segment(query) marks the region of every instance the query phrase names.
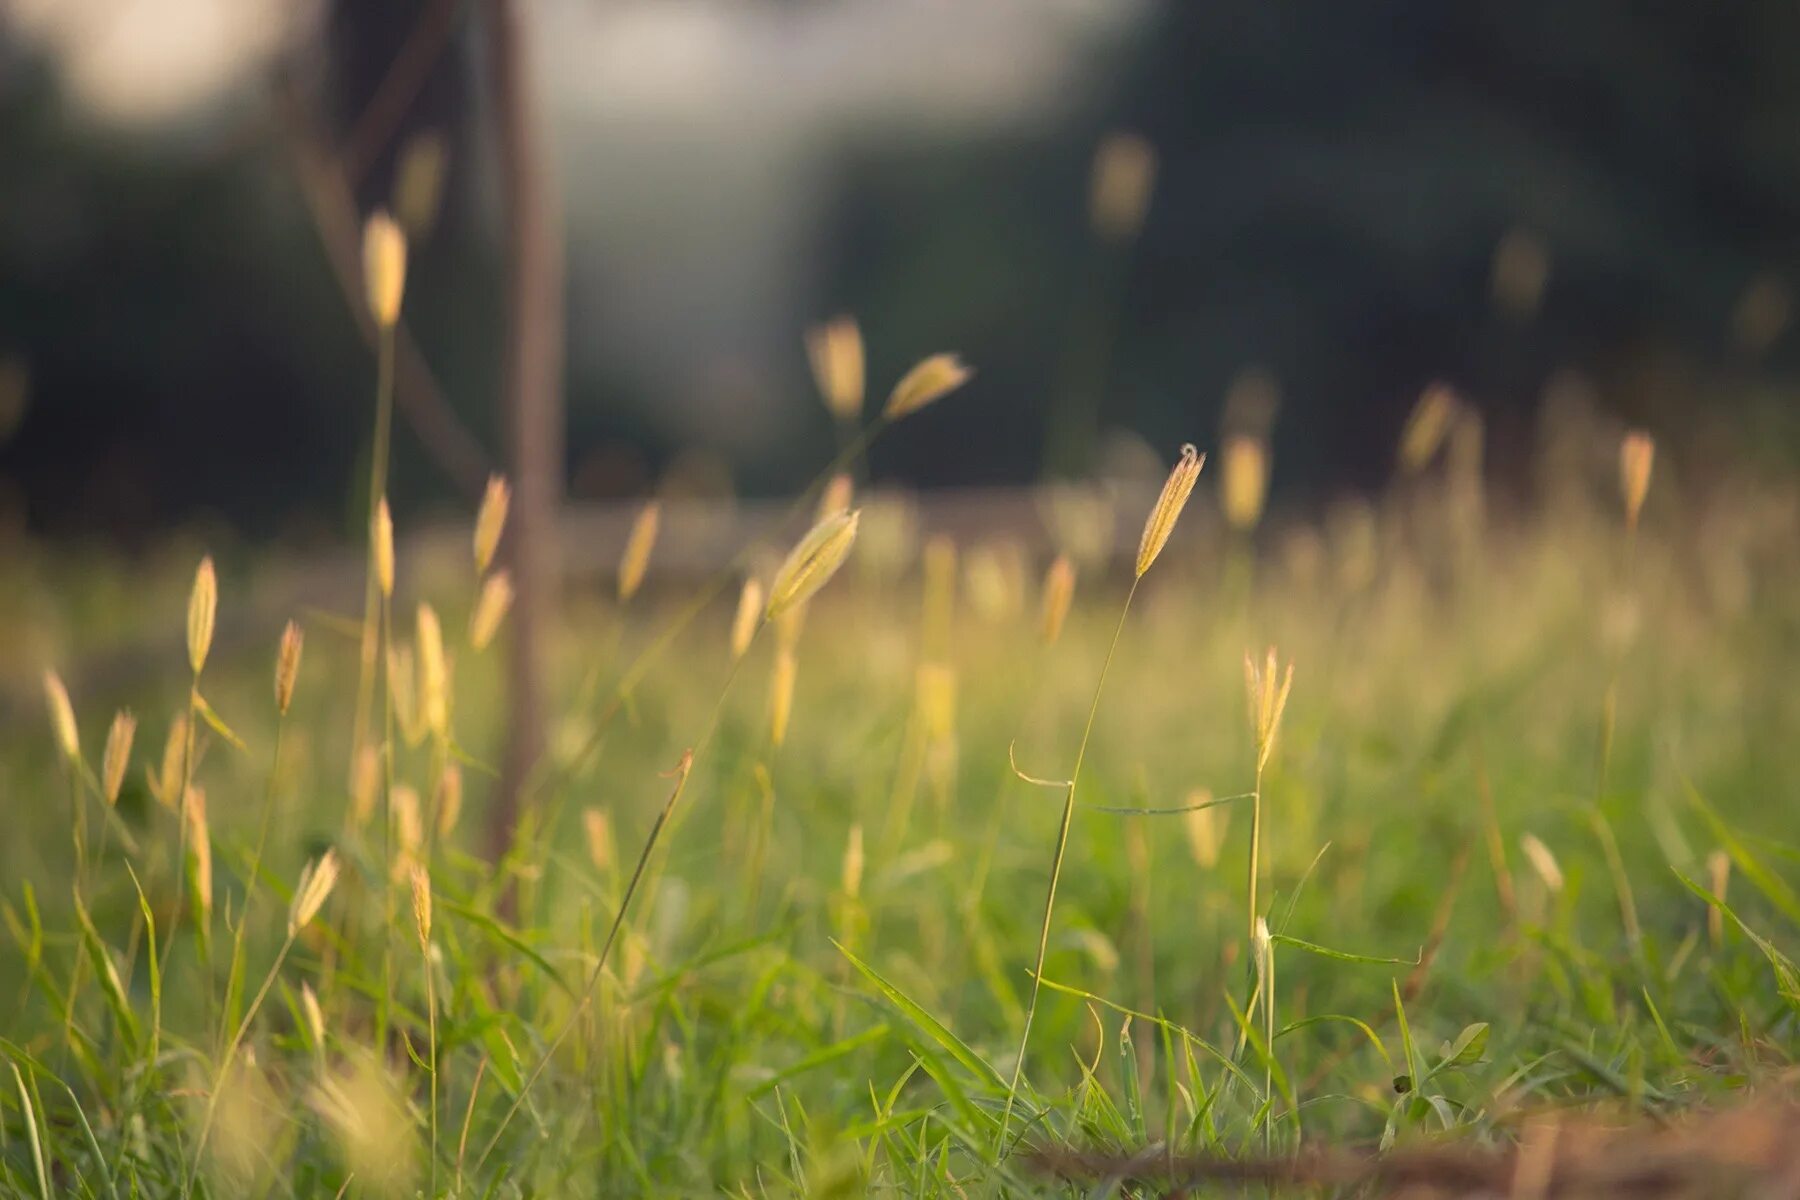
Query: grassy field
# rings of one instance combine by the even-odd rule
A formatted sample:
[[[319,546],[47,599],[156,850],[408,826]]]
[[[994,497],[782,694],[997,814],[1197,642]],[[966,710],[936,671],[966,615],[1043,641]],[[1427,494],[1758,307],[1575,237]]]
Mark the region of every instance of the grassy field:
[[[1505,500],[1484,493],[1473,418],[1453,410],[1445,443],[1418,428],[1390,491],[1308,521],[1262,521],[1255,450],[1218,448],[1154,563],[1137,552],[1156,486],[1046,500],[1050,538],[1074,567],[1073,604],[1053,637],[1042,608],[1047,559],[1003,535],[959,545],[914,528],[893,496],[826,530],[824,559],[848,546],[844,570],[733,656],[737,572],[696,612],[697,585],[648,584],[572,595],[554,641],[558,714],[514,850],[493,866],[482,833],[504,716],[501,641],[477,651],[465,633],[482,579],[466,556],[416,565],[377,609],[377,672],[361,668],[362,613],[294,613],[306,636],[285,718],[275,695],[280,625],[113,689],[82,683],[83,648],[148,632],[204,650],[214,618],[186,597],[198,553],[134,567],[21,550],[0,602],[4,641],[69,680],[74,727],[20,706],[3,733],[1,1190],[19,1196],[403,1196],[1156,1194],[1189,1156],[1282,1160],[1320,1147],[1497,1149],[1521,1196],[1559,1167],[1545,1135],[1578,1112],[1658,1123],[1780,1092],[1797,1054],[1796,895],[1800,628],[1800,505],[1793,482],[1701,471],[1665,450],[1635,532],[1621,494],[1620,431],[1569,419],[1546,431],[1537,481]],[[246,557],[221,574],[219,623],[279,565]],[[104,751],[116,707],[137,714],[129,758]],[[748,559],[780,607],[780,546]],[[365,687],[372,749],[352,750]]]

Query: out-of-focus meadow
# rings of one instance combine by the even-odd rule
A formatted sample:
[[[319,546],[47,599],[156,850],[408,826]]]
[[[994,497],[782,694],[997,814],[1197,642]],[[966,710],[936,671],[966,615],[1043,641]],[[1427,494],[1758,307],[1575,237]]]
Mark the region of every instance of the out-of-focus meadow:
[[[1788,811],[1800,782],[1800,478],[1794,468],[1773,148],[1748,135],[1711,160],[1705,196],[1624,208],[1655,154],[1576,109],[1508,145],[1516,190],[1441,142],[1506,126],[1504,94],[1417,109],[1489,68],[1535,95],[1546,53],[1509,18],[1426,20],[1411,34],[1332,26],[1353,105],[1271,97],[1245,63],[1315,61],[1308,37],[1169,9],[990,6],[923,87],[900,50],[944,48],[941,18],[905,5],[602,10],[424,3],[403,19],[323,4],[253,36],[213,12],[242,78],[275,77],[209,165],[165,126],[156,204],[99,185],[139,170],[62,120],[62,89],[112,118],[170,96],[68,33],[80,5],[11,14],[35,47],[0,112],[36,149],[0,195],[0,744],[0,1191],[19,1196],[1164,1195],[1216,1187],[1439,1196],[1774,1195],[1800,1174],[1785,1128],[1800,1036],[1800,846]],[[1719,64],[1624,57],[1611,80],[1622,97],[1687,97]],[[1748,87],[1722,101],[1754,133],[1787,95]],[[1330,186],[1377,162],[1407,201]],[[797,177],[829,160],[846,173],[835,205]],[[107,216],[49,222],[71,189]]]

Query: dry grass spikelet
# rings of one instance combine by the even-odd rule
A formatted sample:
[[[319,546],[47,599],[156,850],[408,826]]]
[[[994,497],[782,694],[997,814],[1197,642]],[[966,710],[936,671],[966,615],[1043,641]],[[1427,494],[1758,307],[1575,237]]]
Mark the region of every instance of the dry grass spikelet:
[[[747,578],[741,591],[730,634],[730,653],[734,661],[741,658],[747,651],[763,616],[763,591],[760,583],[755,578]]]
[[[296,683],[302,656],[304,637],[301,627],[294,620],[289,620],[285,626],[279,642],[275,678],[275,695],[279,714],[285,716],[289,709]]]
[[[448,737],[450,705],[449,671],[440,623],[434,609],[428,603],[420,603],[417,610],[416,629],[420,692],[419,698],[420,714],[425,725],[439,738]]]
[[[392,329],[398,321],[404,292],[407,261],[406,237],[399,226],[385,210],[378,210],[369,217],[364,226],[363,255],[365,298],[371,314],[382,329]]]
[[[1157,153],[1149,140],[1134,132],[1116,131],[1106,135],[1097,146],[1092,166],[1090,185],[1090,218],[1096,234],[1110,241],[1125,241],[1135,237],[1141,228],[1152,196],[1157,170]]]
[[[43,680],[48,711],[58,748],[63,757],[72,762],[80,760],[80,749],[78,728],[68,692],[61,678],[54,671],[46,671]]]
[[[293,937],[308,926],[317,915],[335,887],[339,874],[339,861],[334,849],[328,849],[320,858],[309,863],[303,868],[295,889],[287,923],[288,936]]]
[[[416,656],[411,643],[401,640],[395,640],[389,643],[386,654],[388,694],[402,738],[411,747],[422,741],[426,730],[418,700]]]
[[[583,813],[584,832],[590,859],[597,871],[604,872],[611,870],[614,860],[613,839],[610,820],[605,811],[596,807],[587,807]]]
[[[966,383],[974,374],[955,354],[941,353],[925,358],[908,371],[895,386],[883,410],[883,417],[888,420],[898,420],[931,404]]]
[[[660,503],[654,500],[644,504],[635,517],[623,551],[618,577],[618,597],[621,602],[628,600],[638,591],[645,577],[649,561],[657,538],[660,522]]]
[[[1047,571],[1043,585],[1039,629],[1045,644],[1054,644],[1059,638],[1072,604],[1077,571],[1067,554],[1059,554]]]
[[[213,906],[213,883],[212,858],[205,789],[195,784],[187,789],[184,815],[188,823],[190,864],[195,899],[202,914],[211,914]]]
[[[770,697],[770,723],[772,745],[778,747],[783,744],[790,723],[797,672],[797,660],[792,648],[782,647],[777,650],[772,669]]]
[[[1197,865],[1203,869],[1212,869],[1217,865],[1229,822],[1229,809],[1212,805],[1213,798],[1210,790],[1202,788],[1190,793],[1187,799],[1188,811],[1184,813],[1185,830],[1191,853]]]
[[[393,520],[387,499],[384,495],[379,499],[371,533],[375,569],[379,588],[383,597],[391,597],[394,589],[395,571]]]
[[[1179,458],[1166,481],[1146,521],[1141,538],[1134,574],[1140,578],[1146,573],[1163,549],[1192,491],[1206,459],[1190,442],[1182,446]]]
[[[211,556],[204,557],[198,568],[190,595],[187,613],[187,645],[192,671],[197,675],[201,672],[208,654],[214,633],[218,595],[216,573]]]
[[[323,1050],[325,1043],[325,1022],[319,1001],[309,982],[303,981],[301,987],[301,1008],[314,1046]]]
[[[1426,387],[1408,417],[1401,434],[1398,459],[1403,471],[1411,475],[1421,470],[1435,457],[1445,440],[1459,406],[1459,401],[1453,389],[1443,382],[1433,382]]]
[[[1521,836],[1519,844],[1521,850],[1548,890],[1553,893],[1560,893],[1563,889],[1565,880],[1557,860],[1546,844],[1533,834],[1526,833]]]
[[[1266,501],[1269,464],[1267,446],[1261,439],[1243,435],[1229,437],[1224,446],[1223,479],[1223,506],[1228,523],[1235,529],[1246,532],[1255,528],[1260,521]]]
[[[515,594],[509,572],[502,570],[489,575],[483,582],[470,618],[468,634],[471,647],[477,651],[485,649],[492,641],[510,609]]]
[[[423,865],[415,862],[410,865],[409,878],[413,912],[416,932],[422,948],[428,949],[431,937],[432,917],[432,897],[429,873]]]
[[[864,346],[860,330],[854,318],[848,315],[839,315],[808,331],[805,337],[806,350],[816,385],[828,409],[837,420],[847,423],[856,421],[860,415],[864,400],[865,378]]]
[[[859,511],[835,513],[820,520],[794,548],[780,566],[771,585],[765,615],[772,620],[810,599],[836,573],[848,556],[856,538]]]
[[[1635,530],[1649,488],[1655,456],[1655,442],[1650,434],[1642,430],[1632,430],[1625,435],[1620,445],[1620,481],[1628,528]]]
[[[424,829],[419,795],[416,789],[406,784],[396,784],[389,795],[396,852],[391,868],[393,879],[401,879],[416,861],[423,844]]]
[[[189,723],[188,714],[182,713],[175,718],[166,737],[159,769],[153,772],[146,766],[149,790],[162,805],[172,811],[177,808],[181,784],[181,777],[187,742]]]
[[[137,723],[135,717],[127,710],[121,710],[116,713],[110,728],[104,752],[102,768],[102,790],[107,803],[116,805],[128,765]]]
[[[510,488],[505,478],[497,473],[489,476],[477,515],[473,535],[473,554],[477,573],[486,572],[493,561],[504,530],[510,504]]]
[[[359,828],[365,827],[373,816],[379,796],[382,771],[381,753],[379,747],[371,744],[362,746],[357,752],[353,761],[350,780],[351,812],[353,824]]]
[[[1278,670],[1277,650],[1271,646],[1267,650],[1264,662],[1260,668],[1249,652],[1245,654],[1246,689],[1257,754],[1257,771],[1262,771],[1266,766],[1275,743],[1292,682],[1293,665],[1289,662],[1284,673]]]
[[[439,775],[435,792],[435,825],[438,836],[447,839],[454,831],[459,821],[463,803],[463,778],[460,766],[454,760],[446,763]]]

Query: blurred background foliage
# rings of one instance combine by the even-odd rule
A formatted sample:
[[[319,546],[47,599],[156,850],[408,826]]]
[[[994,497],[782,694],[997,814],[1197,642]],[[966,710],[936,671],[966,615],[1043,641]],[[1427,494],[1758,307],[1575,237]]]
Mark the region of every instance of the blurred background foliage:
[[[1485,411],[1490,475],[1503,486],[1529,467],[1536,407],[1548,390],[1668,433],[1700,464],[1714,446],[1788,468],[1800,441],[1789,289],[1800,266],[1800,8],[1773,0],[1651,8],[1613,3],[1108,3],[748,2],[679,4],[544,0],[531,8],[544,52],[535,84],[552,119],[568,264],[568,489],[576,498],[639,495],[668,474],[749,495],[794,490],[830,451],[832,428],[808,378],[800,331],[839,310],[862,320],[875,395],[921,354],[954,348],[980,371],[957,405],[901,427],[874,455],[876,477],[925,486],[1018,483],[1140,462],[1133,440],[1214,442],[1224,424],[1270,424],[1276,504],[1309,505],[1386,478],[1398,428],[1425,384],[1445,379]],[[374,365],[330,271],[296,176],[295,143],[313,122],[366,208],[395,201],[400,166],[423,145],[441,149],[442,197],[416,250],[407,310],[420,348],[459,420],[498,459],[501,270],[478,11],[456,0],[9,0],[0,22],[0,528],[132,543],[184,522],[303,542],[338,541],[356,525]],[[1141,229],[1097,230],[1089,202],[1097,148],[1131,130],[1154,147],[1154,187]],[[394,493],[401,509],[466,508],[469,499],[402,424]],[[420,67],[407,103],[382,117],[392,63],[413,54]]]

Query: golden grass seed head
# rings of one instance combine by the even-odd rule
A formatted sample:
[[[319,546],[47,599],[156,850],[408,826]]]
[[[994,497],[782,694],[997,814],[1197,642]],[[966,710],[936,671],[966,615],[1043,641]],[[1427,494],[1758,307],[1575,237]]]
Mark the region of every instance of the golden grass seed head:
[[[860,897],[865,865],[864,837],[862,824],[852,823],[848,836],[841,871],[841,885],[843,893],[846,897],[853,899]]]
[[[1550,893],[1560,893],[1564,887],[1564,876],[1555,857],[1548,847],[1534,834],[1526,833],[1521,836],[1519,845],[1521,850]]]
[[[187,791],[184,811],[189,829],[189,843],[190,865],[195,900],[201,914],[212,913],[214,895],[213,886],[212,853],[205,790],[197,785],[191,785]]]
[[[822,492],[816,516],[820,520],[835,513],[846,511],[851,507],[854,499],[854,479],[848,472],[840,472],[833,475]]]
[[[505,527],[510,505],[510,488],[505,478],[497,473],[489,476],[477,515],[472,540],[475,566],[478,573],[485,573],[494,560]]]
[[[1271,962],[1272,939],[1266,917],[1259,915],[1256,919],[1252,941],[1252,960],[1257,972],[1258,979],[1267,984]]]
[[[1046,644],[1054,644],[1059,638],[1072,604],[1077,572],[1072,561],[1067,554],[1059,554],[1048,569],[1043,585],[1039,627],[1040,633]]]
[[[502,570],[493,573],[484,579],[471,615],[468,634],[471,647],[478,652],[485,649],[493,640],[510,609],[514,598],[514,590],[509,571]]]
[[[770,689],[770,723],[772,745],[778,747],[784,743],[791,717],[797,672],[797,660],[793,651],[785,646],[777,649],[773,664]]]
[[[1163,549],[1192,491],[1206,459],[1190,442],[1182,446],[1179,458],[1167,479],[1146,521],[1140,541],[1135,570],[1136,577],[1140,578],[1146,573]]]
[[[746,653],[763,618],[763,593],[761,584],[754,578],[747,578],[741,591],[730,634],[730,650],[733,661],[741,658]]]
[[[393,521],[387,499],[384,495],[379,499],[371,530],[372,550],[378,585],[382,595],[392,598],[395,576],[394,541]]]
[[[350,780],[351,815],[353,824],[359,828],[366,827],[373,815],[379,798],[382,776],[382,762],[380,746],[366,743],[358,749],[353,759]]]
[[[423,865],[415,862],[410,865],[409,879],[415,927],[422,949],[429,946],[432,926],[432,897],[429,873]]]
[[[329,849],[319,858],[309,863],[303,868],[295,889],[287,923],[287,933],[291,939],[312,922],[328,899],[338,880],[340,867],[335,849]]]
[[[1097,146],[1092,166],[1090,185],[1090,219],[1095,232],[1107,241],[1121,242],[1134,238],[1141,229],[1153,193],[1157,170],[1157,152],[1149,140],[1134,132],[1116,131],[1106,135]]]
[[[1647,431],[1633,429],[1626,434],[1620,445],[1620,483],[1628,527],[1635,529],[1649,488],[1655,456],[1655,441]]]
[[[388,697],[403,740],[410,746],[416,746],[422,741],[427,728],[418,699],[419,694],[417,657],[411,643],[400,639],[394,639],[389,643],[386,653],[386,677]]]
[[[805,338],[806,350],[816,386],[828,409],[837,420],[848,423],[856,421],[860,416],[864,400],[865,382],[865,360],[863,339],[855,319],[848,315],[839,315],[808,331]]]
[[[450,706],[449,669],[439,620],[433,608],[427,603],[420,603],[417,610],[416,629],[418,652],[420,694],[419,699],[421,717],[431,732],[440,738],[448,737]]]
[[[290,706],[302,657],[304,637],[301,627],[294,620],[289,620],[285,626],[279,642],[275,678],[275,695],[279,714],[285,716]]]
[[[364,226],[363,259],[365,298],[371,314],[382,329],[392,329],[398,321],[404,292],[407,261],[406,237],[399,226],[385,210],[378,210],[369,217]]]
[[[164,807],[172,811],[177,810],[180,793],[183,765],[187,750],[189,718],[184,712],[175,718],[166,737],[159,770],[152,774],[146,766],[150,792]]]
[[[58,748],[65,759],[74,762],[80,760],[80,749],[78,728],[67,689],[60,677],[53,671],[46,671],[43,678],[47,707]]]
[[[835,513],[820,520],[794,548],[780,566],[771,585],[765,616],[774,619],[809,599],[836,573],[848,556],[856,538],[859,510]]]
[[[218,595],[216,573],[211,556],[206,556],[198,567],[190,595],[187,616],[187,645],[192,671],[197,675],[201,672],[208,654],[214,633]]]
[[[1248,652],[1245,657],[1246,690],[1257,754],[1257,771],[1262,771],[1266,766],[1274,746],[1292,682],[1293,665],[1289,662],[1284,673],[1279,672],[1277,652],[1271,645],[1267,650],[1264,664],[1260,667]]]
[[[1229,807],[1211,806],[1212,796],[1210,790],[1202,788],[1191,792],[1187,798],[1188,811],[1183,814],[1186,835],[1191,853],[1197,865],[1203,869],[1211,869],[1217,865],[1229,822]]]
[[[116,713],[110,728],[104,752],[102,768],[102,784],[103,794],[108,804],[116,804],[120,793],[128,765],[137,723],[135,717],[127,710],[121,710]]]
[[[604,810],[590,806],[583,811],[584,832],[590,859],[596,870],[604,873],[612,869],[614,858],[614,847],[610,819]]]
[[[883,417],[888,420],[897,420],[920,410],[960,387],[972,377],[973,372],[955,354],[941,353],[925,358],[908,371],[895,386],[883,410]]]
[[[326,1028],[322,1011],[319,1001],[309,982],[303,981],[301,987],[301,1006],[305,1021],[314,1046],[319,1049],[323,1049],[325,1044]]]
[[[1443,382],[1433,382],[1426,387],[1408,417],[1402,431],[1398,456],[1401,469],[1408,474],[1415,474],[1426,467],[1436,455],[1447,437],[1460,403],[1453,389]]]
[[[459,821],[463,803],[464,788],[461,768],[454,760],[446,763],[439,775],[435,792],[435,821],[437,833],[440,839],[448,839],[454,831]]]
[[[392,877],[397,881],[403,877],[417,859],[424,842],[424,828],[419,793],[409,784],[395,784],[390,793],[390,805],[396,852],[391,868]]]
[[[1227,520],[1231,527],[1242,532],[1253,530],[1260,521],[1266,501],[1268,476],[1268,454],[1266,445],[1261,439],[1244,435],[1234,435],[1226,440],[1223,450],[1223,506]]]
[[[660,503],[654,500],[645,504],[639,511],[633,521],[622,556],[618,577],[618,597],[621,602],[629,600],[639,589],[645,577],[649,561],[657,538],[660,521]]]

